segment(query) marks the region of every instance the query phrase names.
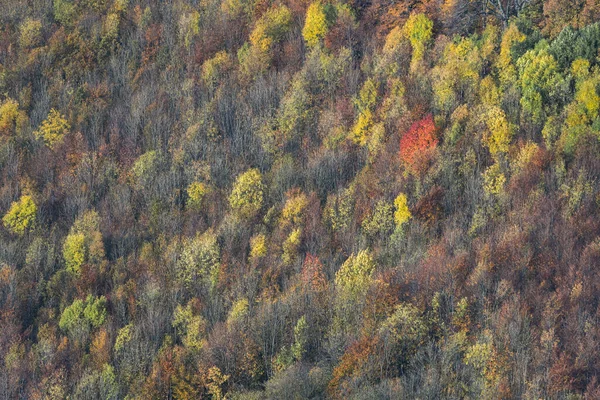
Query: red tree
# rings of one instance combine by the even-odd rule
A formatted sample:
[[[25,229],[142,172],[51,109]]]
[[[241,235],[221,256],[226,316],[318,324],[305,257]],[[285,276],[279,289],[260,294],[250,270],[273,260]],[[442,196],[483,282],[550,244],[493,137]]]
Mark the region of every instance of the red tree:
[[[432,150],[436,148],[438,141],[433,116],[430,114],[422,119],[412,124],[409,130],[401,137],[400,144],[400,157],[414,170],[421,170],[424,161],[426,161]]]

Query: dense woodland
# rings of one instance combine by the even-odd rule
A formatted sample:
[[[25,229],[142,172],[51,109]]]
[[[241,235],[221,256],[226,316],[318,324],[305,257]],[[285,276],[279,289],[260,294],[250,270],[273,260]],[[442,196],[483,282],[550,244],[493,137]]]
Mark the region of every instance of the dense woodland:
[[[600,0],[573,0],[0,0],[0,399],[600,399],[600,21]]]

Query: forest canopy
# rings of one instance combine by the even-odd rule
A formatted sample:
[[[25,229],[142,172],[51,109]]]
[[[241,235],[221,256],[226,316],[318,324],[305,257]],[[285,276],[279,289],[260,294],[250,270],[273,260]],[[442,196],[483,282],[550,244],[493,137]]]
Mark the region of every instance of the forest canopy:
[[[290,0],[40,0],[22,1],[0,0],[0,399],[599,399],[600,395],[600,7],[597,1],[529,0],[404,0],[400,1]]]

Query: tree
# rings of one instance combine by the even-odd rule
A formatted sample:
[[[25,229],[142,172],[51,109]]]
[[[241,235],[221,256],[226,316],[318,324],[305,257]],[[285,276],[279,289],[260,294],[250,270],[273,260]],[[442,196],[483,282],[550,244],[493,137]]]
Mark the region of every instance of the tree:
[[[526,37],[523,33],[521,33],[515,23],[511,23],[504,31],[501,42],[499,55],[497,61],[497,68],[499,72],[499,79],[502,87],[507,87],[513,84],[517,79],[517,72],[514,64],[513,53],[513,46],[514,46],[525,41]]]
[[[531,2],[531,0],[483,0],[482,5],[484,13],[494,16],[503,23],[504,27],[508,26],[510,19],[519,15]]]
[[[22,48],[30,48],[39,45],[41,38],[42,24],[40,20],[36,20],[27,18],[21,25],[20,28],[20,38],[19,42]]]
[[[256,23],[250,37],[250,43],[255,47],[262,51],[267,52],[271,50],[273,45],[282,40],[284,36],[290,29],[292,20],[292,15],[290,10],[284,5],[275,6],[267,10]]]
[[[4,226],[12,232],[16,234],[21,235],[34,226],[37,212],[37,207],[33,199],[30,195],[22,195],[19,201],[12,203],[10,208],[3,218]]]
[[[402,227],[412,216],[412,215],[409,209],[406,195],[403,193],[401,193],[395,198],[394,203],[395,210],[394,215],[394,220],[398,228]]]
[[[426,46],[432,37],[433,31],[433,23],[425,14],[419,13],[411,13],[404,26],[404,33],[409,40],[413,49],[413,53],[411,63],[411,70],[415,72],[424,55]]]
[[[240,217],[244,219],[251,219],[259,212],[263,204],[263,195],[264,187],[262,181],[262,176],[258,169],[250,169],[237,177],[230,195],[229,200],[230,205],[234,212]]]
[[[435,125],[431,114],[412,124],[409,130],[401,137],[400,144],[400,157],[410,168],[416,171],[421,169],[420,163],[436,148],[438,142]]]
[[[39,128],[34,133],[37,138],[43,140],[46,145],[51,149],[62,142],[64,137],[70,131],[70,126],[67,120],[55,109],[51,109],[47,119],[43,121]]]
[[[172,326],[176,329],[178,334],[181,338],[183,345],[194,351],[198,351],[202,349],[206,343],[205,337],[206,333],[206,323],[200,315],[194,315],[192,307],[192,300],[184,307],[178,305],[174,313]]]
[[[509,145],[514,132],[512,125],[508,122],[504,112],[500,107],[492,106],[482,115],[488,129],[488,133],[485,135],[484,140],[487,145],[491,155],[496,158],[501,154],[506,154],[509,149]]]
[[[335,10],[332,6],[323,4],[319,1],[315,1],[309,5],[306,14],[305,24],[302,32],[304,39],[309,47],[313,47],[321,43],[327,34],[335,16],[334,12]]]
[[[100,228],[100,217],[96,211],[88,211],[83,214],[75,221],[68,234],[63,245],[63,256],[67,270],[75,275],[79,275],[84,264],[89,263],[98,266],[104,261],[105,254],[104,245]]]
[[[370,284],[372,275],[375,269],[375,264],[372,255],[367,250],[361,250],[357,255],[353,254],[347,259],[336,273],[335,278],[335,282],[338,293],[337,297],[341,302],[351,301],[361,295],[364,295]]]
[[[27,121],[27,115],[19,107],[19,103],[11,98],[7,98],[0,106],[0,134],[9,135],[20,132]]]
[[[187,203],[189,207],[196,210],[200,209],[203,203],[204,198],[205,198],[209,191],[206,184],[199,182],[195,181],[190,184],[187,188],[188,201]]]
[[[568,90],[564,87],[566,83],[560,72],[558,64],[552,55],[548,51],[546,43],[541,43],[536,48],[525,53],[517,62],[517,66],[519,70],[520,84],[522,92],[522,96],[520,102],[523,108],[531,117],[534,122],[541,122],[545,109],[551,109],[559,99],[561,92]]]
[[[210,289],[215,289],[218,277],[220,262],[220,249],[217,242],[217,237],[210,229],[202,234],[190,239],[185,239],[183,243],[183,248],[177,266],[177,276],[184,286],[191,288],[196,287],[201,284]]]

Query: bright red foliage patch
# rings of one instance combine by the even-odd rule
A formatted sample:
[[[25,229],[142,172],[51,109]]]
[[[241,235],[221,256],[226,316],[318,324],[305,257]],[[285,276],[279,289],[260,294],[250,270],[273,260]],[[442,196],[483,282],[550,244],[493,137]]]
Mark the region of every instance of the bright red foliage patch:
[[[400,158],[413,168],[419,169],[418,166],[424,155],[426,155],[437,146],[438,142],[433,116],[430,114],[422,119],[412,124],[410,128],[402,137],[400,141]]]

